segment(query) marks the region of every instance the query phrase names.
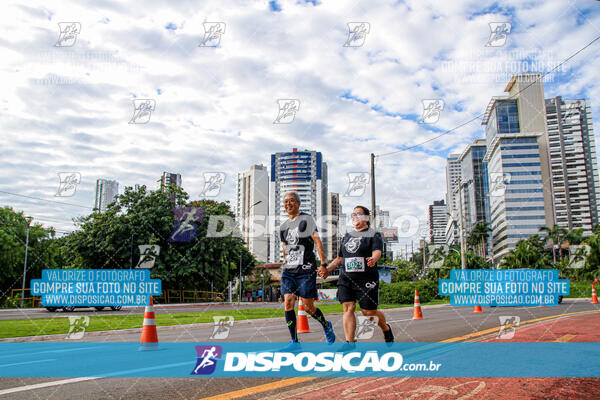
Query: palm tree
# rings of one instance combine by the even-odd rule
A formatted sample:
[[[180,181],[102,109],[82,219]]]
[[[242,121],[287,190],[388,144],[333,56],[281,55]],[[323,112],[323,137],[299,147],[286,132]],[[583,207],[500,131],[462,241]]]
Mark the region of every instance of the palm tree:
[[[589,246],[589,254],[587,254],[587,267],[589,267],[589,277],[596,278],[598,277],[598,273],[600,269],[600,234],[596,234],[585,239],[585,243]]]
[[[517,243],[516,247],[509,252],[502,260],[502,267],[510,269],[527,268],[540,269],[547,268],[550,263],[547,255],[543,250],[543,243],[538,235],[534,235],[526,240],[521,240]]]
[[[583,237],[583,228],[576,228],[576,229],[566,233],[566,239],[569,243],[571,245],[578,245],[582,243],[584,238]]]
[[[467,244],[476,251],[479,256],[485,257],[486,253],[486,244],[488,236],[491,231],[490,224],[487,222],[478,222],[473,228],[470,233],[467,239]]]
[[[563,239],[567,236],[568,232],[567,230],[561,227],[556,224],[551,228],[545,226],[539,228],[539,232],[546,232],[546,239],[550,239],[552,243],[552,247],[553,261],[555,264],[556,260],[555,249],[556,245],[560,245]]]

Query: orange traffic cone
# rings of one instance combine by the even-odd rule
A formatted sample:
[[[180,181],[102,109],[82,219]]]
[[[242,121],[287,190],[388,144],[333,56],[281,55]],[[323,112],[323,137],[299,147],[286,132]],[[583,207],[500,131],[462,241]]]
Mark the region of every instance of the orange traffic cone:
[[[592,285],[592,298],[591,303],[594,304],[598,304],[599,302],[597,297],[595,288],[593,284]]]
[[[419,300],[418,290],[415,290],[414,308],[413,311],[413,319],[423,319],[422,310],[421,312],[420,298]]]
[[[297,329],[297,333],[311,333],[309,327],[307,315],[304,309],[304,307],[301,298],[300,298],[298,306],[298,312]]]
[[[474,308],[473,314],[474,313],[483,313],[482,307],[478,305],[477,304]]]
[[[155,316],[152,297],[150,297],[150,303],[145,309],[141,338],[141,343],[140,350],[153,350],[158,349],[158,338],[155,319]]]

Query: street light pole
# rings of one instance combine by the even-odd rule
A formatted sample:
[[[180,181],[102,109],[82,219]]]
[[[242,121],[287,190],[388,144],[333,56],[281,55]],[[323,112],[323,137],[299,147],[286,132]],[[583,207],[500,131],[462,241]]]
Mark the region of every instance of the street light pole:
[[[375,184],[375,157],[374,153],[371,153],[370,158],[371,156],[371,206],[372,222],[373,228],[375,231],[376,227],[376,207]]]
[[[261,297],[263,303],[264,301],[265,294],[264,289],[264,275],[265,274],[261,273],[262,289],[262,295]]]
[[[31,216],[26,218],[27,222],[26,241],[24,264],[22,287],[21,298],[20,307],[23,308],[24,300],[24,294],[26,278],[27,265],[28,245],[28,240],[29,236],[30,226],[32,220]]]

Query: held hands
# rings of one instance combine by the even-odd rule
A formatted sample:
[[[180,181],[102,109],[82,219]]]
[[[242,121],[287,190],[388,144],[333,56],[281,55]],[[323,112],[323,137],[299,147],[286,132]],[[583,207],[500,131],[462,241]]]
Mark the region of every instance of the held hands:
[[[319,276],[323,279],[325,279],[328,277],[329,273],[328,269],[326,267],[322,266],[321,266],[317,272]]]

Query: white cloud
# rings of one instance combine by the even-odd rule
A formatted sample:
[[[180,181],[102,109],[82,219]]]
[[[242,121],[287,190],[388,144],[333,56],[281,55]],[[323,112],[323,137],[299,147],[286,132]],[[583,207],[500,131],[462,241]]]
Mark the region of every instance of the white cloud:
[[[438,134],[415,122],[422,112],[421,99],[442,98],[446,105],[436,126],[443,133],[483,112],[491,96],[502,94],[506,81],[502,73],[515,51],[540,51],[545,61],[559,61],[600,34],[600,14],[583,0],[565,6],[560,2],[508,2],[501,10],[490,1],[434,2],[410,1],[405,4],[325,2],[317,6],[280,1],[282,12],[271,13],[266,2],[178,2],[176,7],[166,1],[126,3],[40,1],[21,6],[16,3],[2,5],[2,69],[1,124],[5,145],[2,149],[0,190],[53,199],[58,185],[58,171],[80,171],[83,178],[77,193],[66,201],[92,207],[96,178],[117,179],[122,187],[142,183],[154,188],[163,170],[182,173],[184,187],[193,199],[202,191],[204,171],[224,171],[228,177],[218,200],[233,200],[236,174],[259,162],[269,166],[271,153],[298,147],[322,151],[329,166],[329,191],[345,192],[348,172],[369,170],[369,153],[382,154],[419,143]],[[377,160],[377,202],[394,215],[414,215],[424,220],[428,203],[445,197],[445,155],[458,151],[484,132],[478,120],[421,147]],[[569,72],[546,86],[546,97],[584,95],[593,105],[593,115],[600,119],[597,44],[569,62]],[[85,210],[0,194],[1,201],[62,229],[69,229],[69,219]],[[274,125],[278,98],[298,98],[302,104],[293,124]],[[505,48],[484,48],[489,36],[488,22],[511,21],[512,30]],[[197,47],[204,36],[203,22],[225,22],[226,29],[219,48]],[[156,108],[148,124],[127,124],[133,114],[133,98],[156,100]],[[59,22],[81,22],[81,31],[73,47],[55,47]],[[368,22],[371,28],[362,47],[344,47],[348,22]],[[339,98],[346,92],[368,103]],[[355,199],[343,199],[344,210],[349,210]],[[372,107],[400,116],[390,117]],[[359,200],[369,206],[369,195]]]

